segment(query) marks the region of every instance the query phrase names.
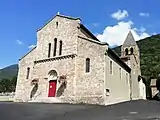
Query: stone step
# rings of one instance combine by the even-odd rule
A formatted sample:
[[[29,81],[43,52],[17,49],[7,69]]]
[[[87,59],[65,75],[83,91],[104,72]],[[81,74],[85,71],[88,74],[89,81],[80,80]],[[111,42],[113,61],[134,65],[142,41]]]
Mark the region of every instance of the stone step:
[[[49,98],[50,97],[44,98],[39,98],[41,97],[37,98],[27,101],[30,102],[38,102],[51,103],[62,103],[62,101],[55,97]]]

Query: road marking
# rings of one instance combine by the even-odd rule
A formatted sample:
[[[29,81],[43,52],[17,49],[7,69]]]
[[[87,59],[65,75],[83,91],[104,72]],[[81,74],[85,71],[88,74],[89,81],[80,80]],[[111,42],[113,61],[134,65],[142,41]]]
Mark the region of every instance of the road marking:
[[[129,114],[137,114],[139,112],[129,112]]]

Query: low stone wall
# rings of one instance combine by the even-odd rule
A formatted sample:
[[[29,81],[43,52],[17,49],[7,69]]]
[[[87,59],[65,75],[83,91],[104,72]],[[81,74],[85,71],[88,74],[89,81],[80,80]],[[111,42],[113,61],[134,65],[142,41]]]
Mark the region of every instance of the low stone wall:
[[[15,95],[14,91],[13,93],[0,93],[0,102],[7,101],[13,101]]]

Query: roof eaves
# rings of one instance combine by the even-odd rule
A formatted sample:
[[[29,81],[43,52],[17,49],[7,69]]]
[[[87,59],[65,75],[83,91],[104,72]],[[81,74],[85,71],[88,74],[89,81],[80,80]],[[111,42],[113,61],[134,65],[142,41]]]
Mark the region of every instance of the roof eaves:
[[[88,34],[95,40],[99,41],[101,40],[96,39],[98,38],[94,36],[83,24],[80,24],[80,28],[82,29]]]
[[[108,53],[110,53],[115,59],[119,61],[124,68],[129,72],[131,72],[131,68],[125,63],[120,59],[122,58],[120,58],[115,54],[117,53],[114,53],[109,47],[108,49]]]
[[[26,56],[33,51],[36,47],[35,47],[32,49],[22,57],[18,60],[20,61],[21,60]]]
[[[81,38],[89,41],[95,43],[102,45],[108,45],[108,43],[104,42],[97,41],[93,39],[83,37],[79,36],[77,37],[80,38]]]

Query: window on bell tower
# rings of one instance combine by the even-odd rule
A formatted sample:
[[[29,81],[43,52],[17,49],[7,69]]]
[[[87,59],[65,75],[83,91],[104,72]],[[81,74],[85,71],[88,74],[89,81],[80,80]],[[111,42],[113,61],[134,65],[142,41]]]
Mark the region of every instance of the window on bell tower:
[[[130,48],[130,53],[133,54],[133,48]]]
[[[128,48],[126,48],[125,51],[125,55],[128,55]]]

